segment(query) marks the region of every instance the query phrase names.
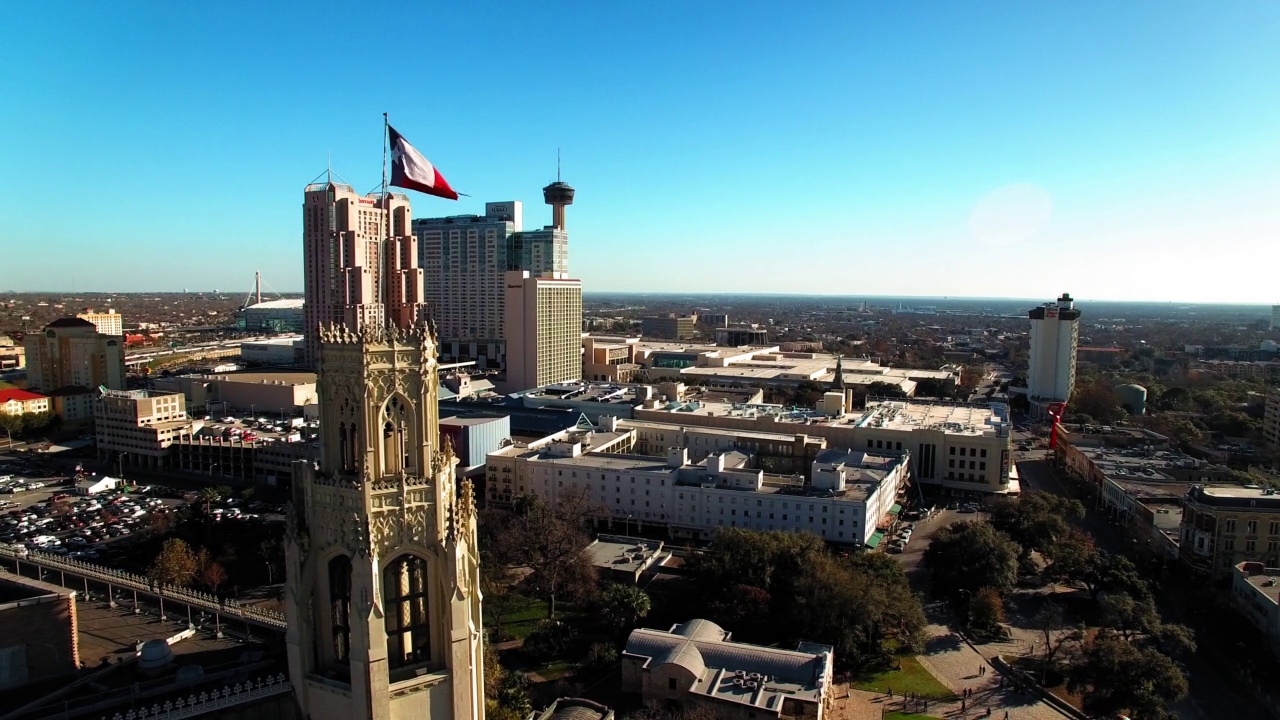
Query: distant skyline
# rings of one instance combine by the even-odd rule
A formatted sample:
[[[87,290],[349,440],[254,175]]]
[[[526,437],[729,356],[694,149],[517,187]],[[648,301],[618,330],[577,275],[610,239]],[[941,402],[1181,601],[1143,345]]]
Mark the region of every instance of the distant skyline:
[[[1261,304],[1280,302],[1273,277],[1280,253],[1280,84],[1280,4],[1177,2],[830,4],[425,4],[400,1],[378,5],[376,14],[347,4],[47,3],[9,7],[0,37],[0,216],[1,290],[89,291],[248,290],[256,269],[279,292],[301,290],[301,188],[331,166],[363,193],[379,187],[383,111],[466,198],[454,203],[409,192],[417,218],[480,212],[485,201],[522,200],[527,227],[551,222],[539,190],[555,177],[557,146],[578,199],[567,211],[571,274],[584,280],[584,291],[1049,298],[1065,290],[1082,299]]]

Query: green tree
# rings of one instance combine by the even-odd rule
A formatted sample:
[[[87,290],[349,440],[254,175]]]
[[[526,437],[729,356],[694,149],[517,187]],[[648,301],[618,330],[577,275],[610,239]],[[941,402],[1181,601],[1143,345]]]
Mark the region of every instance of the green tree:
[[[691,558],[686,566],[711,619],[735,630],[739,637],[755,642],[790,644],[803,639],[834,645],[838,664],[858,667],[885,657],[890,637],[906,645],[915,644],[926,621],[919,599],[912,592],[901,566],[892,558],[875,552],[837,559],[817,536],[802,533],[758,532],[729,528],[717,531],[709,549]]]
[[[1126,641],[1132,640],[1139,634],[1147,635],[1160,627],[1161,621],[1153,600],[1149,596],[1136,599],[1122,592],[1108,593],[1101,603],[1101,621],[1104,626],[1113,629]]]
[[[957,599],[961,590],[974,593],[987,586],[1005,592],[1013,586],[1017,578],[1018,559],[1021,550],[1018,545],[988,523],[958,521],[935,532],[923,558],[924,562],[930,569],[930,581],[935,595]]]
[[[1124,593],[1139,599],[1151,597],[1150,585],[1126,557],[1101,551],[1094,546],[1091,538],[1083,533],[1074,533],[1058,544],[1054,561],[1047,571],[1057,581],[1082,584],[1089,593],[1094,602],[1098,602],[1103,591]]]
[[[1089,383],[1077,383],[1068,406],[1072,412],[1088,415],[1100,422],[1105,423],[1115,422],[1126,416],[1113,389],[1110,385],[1100,381]]]
[[[1155,648],[1142,648],[1125,641],[1113,633],[1103,631],[1087,644],[1081,661],[1072,667],[1068,676],[1068,690],[1082,694],[1085,711],[1097,716],[1126,713],[1135,720],[1164,720],[1171,717],[1165,706],[1185,696],[1188,689],[1186,679],[1171,659]]]
[[[178,538],[172,538],[165,541],[160,552],[154,560],[148,572],[148,578],[157,585],[162,586],[168,585],[186,587],[195,577],[199,566],[197,556],[186,542]]]
[[[225,496],[221,494],[217,488],[211,487],[203,487],[198,492],[198,499],[203,505],[204,514],[210,516],[212,505],[221,501]]]
[[[993,526],[1021,545],[1024,552],[1037,551],[1049,558],[1054,556],[1057,542],[1072,535],[1071,521],[1083,519],[1086,511],[1080,501],[1045,492],[1030,491],[1019,496],[999,498],[992,503],[990,520]]]
[[[602,618],[613,627],[629,632],[640,620],[648,615],[652,604],[647,593],[635,586],[616,583],[607,583],[600,591],[597,597],[597,602]]]

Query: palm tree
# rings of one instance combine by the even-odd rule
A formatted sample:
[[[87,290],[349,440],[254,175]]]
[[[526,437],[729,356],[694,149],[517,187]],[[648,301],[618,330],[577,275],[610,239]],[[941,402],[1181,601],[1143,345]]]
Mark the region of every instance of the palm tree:
[[[220,501],[223,497],[215,488],[207,487],[199,490],[199,500],[203,503],[205,515],[211,514],[211,505],[216,502]]]

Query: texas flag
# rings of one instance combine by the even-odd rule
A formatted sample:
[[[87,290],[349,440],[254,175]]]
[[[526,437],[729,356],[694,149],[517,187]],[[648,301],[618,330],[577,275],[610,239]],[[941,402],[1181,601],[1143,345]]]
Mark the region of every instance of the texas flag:
[[[427,194],[456,201],[459,197],[435,167],[417,150],[411,145],[393,128],[388,125],[391,151],[393,156],[390,185],[414,190]]]

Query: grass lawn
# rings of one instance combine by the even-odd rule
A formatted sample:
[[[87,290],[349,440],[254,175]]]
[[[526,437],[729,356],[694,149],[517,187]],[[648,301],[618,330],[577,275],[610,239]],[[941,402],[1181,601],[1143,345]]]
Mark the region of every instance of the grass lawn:
[[[567,660],[554,660],[543,665],[533,668],[533,672],[546,681],[553,681],[561,679],[575,671],[578,667],[578,664]]]
[[[942,720],[936,717],[913,713],[899,712],[890,712],[885,716],[886,720]]]
[[[542,600],[520,596],[515,604],[514,609],[503,616],[503,629],[515,639],[524,640],[536,627],[538,623],[547,618],[548,614],[548,604]]]
[[[900,669],[886,671],[854,680],[853,687],[860,690],[885,693],[891,690],[897,695],[907,691],[924,698],[939,700],[954,698],[953,693],[932,676],[912,655],[899,657]],[[913,717],[908,714],[902,717]]]

